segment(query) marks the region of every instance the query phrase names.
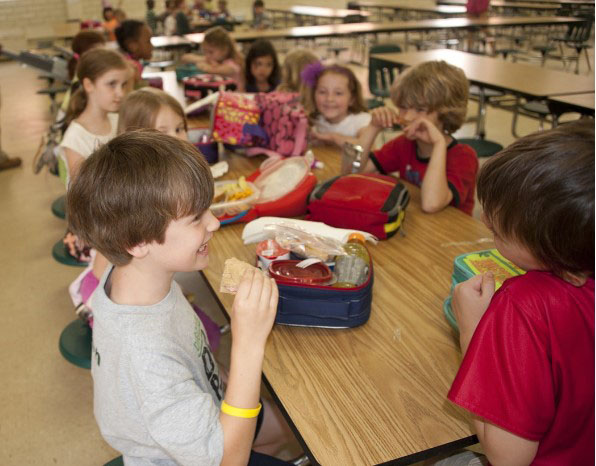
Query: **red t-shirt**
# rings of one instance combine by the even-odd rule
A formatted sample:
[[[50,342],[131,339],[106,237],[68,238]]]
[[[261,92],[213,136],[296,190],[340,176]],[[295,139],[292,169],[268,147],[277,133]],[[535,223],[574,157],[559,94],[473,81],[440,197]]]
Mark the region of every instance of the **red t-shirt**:
[[[474,207],[474,197],[478,162],[475,151],[468,145],[458,143],[454,138],[447,148],[446,174],[449,187],[453,194],[452,205],[471,215]],[[380,149],[370,156],[371,159],[380,173],[387,174],[398,171],[400,177],[418,186],[422,183],[430,159],[418,158],[416,141],[409,139],[402,135],[387,143]]]
[[[594,464],[594,374],[594,280],[590,279],[581,287],[576,287],[547,272],[531,271],[524,275],[507,280],[493,298],[488,309],[478,325],[448,396],[451,401],[498,426],[519,436],[540,443],[533,465],[572,466]]]

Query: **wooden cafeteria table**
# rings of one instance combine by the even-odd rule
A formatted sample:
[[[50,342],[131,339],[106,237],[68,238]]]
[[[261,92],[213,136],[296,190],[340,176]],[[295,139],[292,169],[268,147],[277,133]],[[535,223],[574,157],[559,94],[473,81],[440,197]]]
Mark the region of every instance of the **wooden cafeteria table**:
[[[488,28],[502,28],[522,26],[524,27],[565,25],[582,22],[581,18],[544,16],[532,17],[496,17],[492,16],[484,18],[450,18],[430,19],[411,21],[398,21],[379,23],[354,23],[295,27],[280,29],[269,29],[261,31],[235,31],[230,34],[237,42],[250,42],[260,38],[271,39],[313,39],[321,37],[333,37],[346,35],[403,32],[425,31],[457,29]],[[185,39],[194,44],[202,44],[204,33],[185,34]],[[152,42],[155,48],[161,38],[153,37]]]
[[[280,6],[266,9],[269,11],[275,13],[279,13],[284,14],[286,26],[288,25],[289,19],[292,16],[299,18],[306,16],[314,19],[315,21],[320,18],[335,20],[344,20],[351,17],[369,18],[370,14],[369,12],[350,9],[342,9],[318,7],[312,6],[295,5],[286,7]]]
[[[412,66],[426,61],[437,60],[443,60],[453,65],[463,69],[469,81],[484,87],[510,92],[524,97],[537,98],[594,92],[594,77],[573,74],[526,64],[509,62],[504,60],[455,50],[443,49],[434,49],[425,51],[413,52],[374,54],[375,58],[404,66]]]
[[[267,343],[263,371],[263,378],[313,463],[329,466],[371,465],[397,460],[397,464],[409,464],[440,453],[476,443],[467,414],[446,400],[446,395],[460,363],[460,351],[457,341],[442,313],[443,300],[449,295],[454,258],[461,253],[492,247],[492,243],[479,245],[477,241],[491,236],[482,223],[452,207],[431,215],[421,212],[419,189],[408,185],[412,198],[407,210],[404,227],[405,233],[368,247],[374,262],[374,285],[371,317],[367,323],[354,329],[333,329],[275,326]],[[203,272],[216,299],[225,310],[231,309],[233,296],[218,292],[225,259],[232,257],[251,262],[255,261],[255,245],[243,245],[241,238],[243,224],[223,226],[210,242],[210,265]],[[320,181],[339,173],[339,151],[325,147],[314,148],[317,158],[325,163],[325,169],[316,173]],[[232,171],[225,177],[229,179],[252,172],[259,161],[238,156],[228,156]]]
[[[595,110],[595,95],[593,91],[592,93],[577,94],[551,97],[547,100],[547,104],[555,120],[555,124],[558,123],[558,119],[563,113],[572,112],[577,112],[583,115],[594,116]]]
[[[521,1],[517,2],[498,0],[490,0],[490,9],[499,11],[504,9],[517,10],[529,10],[529,11],[553,13],[561,7],[559,5],[552,3],[542,3]],[[466,5],[467,0],[437,0],[437,3],[441,5]]]
[[[400,12],[413,12],[434,15],[438,17],[461,16],[465,16],[466,12],[465,6],[455,5],[436,5],[431,2],[425,3],[425,2],[402,0],[397,2],[366,0],[362,0],[355,3],[364,8],[377,9],[380,13],[384,10],[391,10],[395,13]],[[381,13],[378,17],[382,17]]]
[[[499,4],[521,3],[534,3],[553,4],[561,6],[573,6],[577,5],[594,6],[594,0],[494,0],[491,5],[495,2]],[[436,3],[440,5],[466,5],[467,0],[436,0]]]

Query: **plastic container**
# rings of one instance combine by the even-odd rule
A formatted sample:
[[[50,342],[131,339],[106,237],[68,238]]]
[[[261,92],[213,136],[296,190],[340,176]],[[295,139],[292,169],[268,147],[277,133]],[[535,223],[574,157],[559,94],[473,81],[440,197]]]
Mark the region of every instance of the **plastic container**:
[[[268,163],[263,163],[261,173],[254,182],[261,192],[259,203],[270,202],[278,200],[296,189],[296,187],[302,183],[308,175],[310,170],[309,166],[302,157],[290,157],[290,158]]]
[[[188,136],[189,140],[203,155],[209,164],[215,164],[218,160],[218,144],[211,139],[211,130],[208,128],[192,128],[188,130]]]
[[[313,264],[305,268],[300,268],[296,265],[302,261],[296,260],[282,260],[273,262],[269,266],[269,274],[278,283],[282,284],[305,285],[327,285],[332,280],[333,276],[331,271],[328,266],[320,262]]]
[[[264,270],[268,270],[270,264],[275,261],[282,260],[290,260],[290,251],[281,247],[274,239],[267,239],[257,244],[256,251],[258,257],[259,267]]]
[[[336,287],[341,287],[358,286],[365,282],[367,278],[370,261],[370,257],[364,244],[365,240],[364,236],[358,233],[354,233],[349,236],[348,242],[343,247],[347,255],[336,255],[334,273],[337,280]]]
[[[249,197],[233,201],[215,203],[210,206],[210,208],[215,217],[221,217],[225,215],[237,215],[248,210],[256,203],[259,198],[260,192],[258,188],[251,182],[246,182],[253,192]],[[227,184],[234,184],[236,180],[215,181],[215,191],[217,192],[219,188]]]

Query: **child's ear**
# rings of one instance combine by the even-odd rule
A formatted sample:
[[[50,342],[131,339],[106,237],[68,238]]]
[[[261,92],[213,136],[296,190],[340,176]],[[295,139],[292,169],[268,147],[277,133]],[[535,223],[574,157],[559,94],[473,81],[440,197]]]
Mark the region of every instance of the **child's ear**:
[[[563,272],[561,276],[562,279],[571,284],[577,287],[581,287],[582,286],[586,283],[587,279],[587,275],[584,273],[579,273]]]
[[[94,87],[94,85],[91,79],[87,78],[83,78],[82,84],[85,92],[88,93],[92,91]]]
[[[127,252],[133,257],[137,259],[140,259],[146,257],[149,252],[149,245],[144,242],[137,245],[127,249]]]

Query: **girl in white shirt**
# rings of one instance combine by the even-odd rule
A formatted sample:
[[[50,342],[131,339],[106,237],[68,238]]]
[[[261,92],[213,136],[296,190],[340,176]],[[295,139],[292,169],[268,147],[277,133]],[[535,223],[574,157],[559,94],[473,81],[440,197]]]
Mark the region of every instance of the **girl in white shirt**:
[[[126,87],[130,77],[130,69],[122,55],[114,51],[97,48],[84,53],[77,66],[77,76],[79,80],[80,86],[72,96],[67,115],[68,127],[61,142],[59,152],[66,164],[67,172],[67,180],[75,175],[81,162],[97,149],[100,145],[105,143],[116,135],[118,118],[117,113],[126,92]]]
[[[318,140],[342,147],[345,142],[360,144],[360,138],[371,119],[362,97],[361,85],[352,71],[345,66],[335,65],[324,67],[319,63],[314,63],[306,67],[302,73],[303,82],[308,86],[306,106],[310,119],[314,126],[311,135]]]
[[[86,52],[80,57],[76,73],[80,84],[78,89],[72,94],[66,118],[68,126],[58,149],[58,154],[64,163],[67,187],[71,178],[76,175],[82,161],[88,157],[100,146],[114,137],[117,131],[119,107],[125,95],[128,83],[131,78],[131,70],[122,55],[114,51],[98,48]],[[63,240],[71,255],[91,264],[70,286],[69,290],[75,306],[80,311],[80,305],[86,303],[90,294],[107,265],[107,260],[100,254],[96,254],[83,246],[74,234],[68,232]]]

